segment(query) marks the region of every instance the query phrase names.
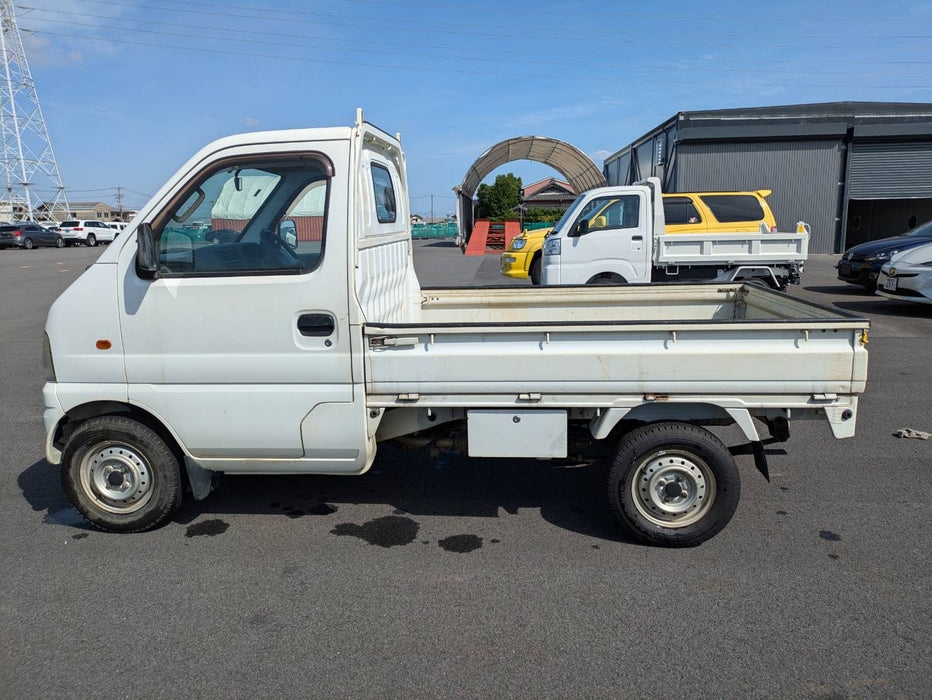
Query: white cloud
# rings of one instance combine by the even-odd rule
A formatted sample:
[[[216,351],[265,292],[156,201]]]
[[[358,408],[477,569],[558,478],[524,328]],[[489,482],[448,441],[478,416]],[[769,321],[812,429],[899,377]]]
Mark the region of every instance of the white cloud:
[[[604,160],[614,152],[605,149],[601,149],[593,152],[589,154],[590,158],[594,161]]]

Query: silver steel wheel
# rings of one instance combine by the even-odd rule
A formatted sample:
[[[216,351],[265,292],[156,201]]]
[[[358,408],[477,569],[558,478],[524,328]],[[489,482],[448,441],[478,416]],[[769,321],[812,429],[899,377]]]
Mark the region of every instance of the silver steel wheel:
[[[153,474],[145,459],[133,448],[123,443],[111,441],[94,444],[86,453],[80,464],[79,471],[81,487],[89,499],[98,507],[110,513],[119,514],[133,513],[146,505],[152,495]]]
[[[708,512],[715,501],[716,485],[714,474],[706,462],[691,452],[679,450],[658,450],[643,458],[636,467],[630,486],[632,502],[643,517],[657,525],[668,528],[679,528],[688,526],[702,519]]]

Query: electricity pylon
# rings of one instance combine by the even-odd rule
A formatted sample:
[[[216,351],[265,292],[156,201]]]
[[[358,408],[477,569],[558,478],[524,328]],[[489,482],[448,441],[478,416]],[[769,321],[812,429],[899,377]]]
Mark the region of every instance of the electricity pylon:
[[[2,69],[0,76],[0,186],[5,185],[6,191],[0,195],[11,206],[11,217],[34,220],[35,209],[42,201],[35,191],[37,183],[53,193],[46,201],[48,213],[63,211],[67,217],[68,202],[32,77],[15,17],[13,0],[0,0],[0,58]]]

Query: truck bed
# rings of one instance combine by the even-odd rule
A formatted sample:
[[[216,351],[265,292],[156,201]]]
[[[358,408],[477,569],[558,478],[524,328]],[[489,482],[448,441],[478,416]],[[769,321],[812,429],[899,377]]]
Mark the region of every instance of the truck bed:
[[[367,340],[366,375],[367,393],[379,403],[396,404],[400,395],[413,395],[432,403],[456,404],[459,397],[472,406],[485,395],[492,406],[509,396],[512,403],[539,393],[541,405],[611,405],[612,398],[630,394],[671,396],[702,395],[808,397],[818,394],[853,394],[863,391],[866,380],[865,319],[753,285],[729,284],[721,285],[659,285],[624,288],[586,287],[423,289],[418,323],[368,324],[364,331]]]
[[[655,237],[654,265],[669,266],[699,264],[783,264],[804,262],[808,254],[809,233],[792,233],[778,232],[764,233],[749,233],[697,234],[663,234]]]

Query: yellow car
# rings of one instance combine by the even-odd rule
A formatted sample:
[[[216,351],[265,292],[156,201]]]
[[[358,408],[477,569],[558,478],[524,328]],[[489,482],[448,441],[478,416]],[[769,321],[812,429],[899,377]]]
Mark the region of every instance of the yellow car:
[[[776,230],[775,218],[765,198],[771,194],[772,190],[758,190],[753,192],[672,193],[663,195],[666,232],[672,234],[695,233],[756,232],[763,221],[772,231]],[[530,277],[533,284],[540,284],[541,251],[545,236],[552,231],[553,227],[530,231],[525,230],[520,236],[515,237],[501,257],[501,274],[506,277],[521,279]],[[596,219],[600,213],[595,213],[589,218]]]

